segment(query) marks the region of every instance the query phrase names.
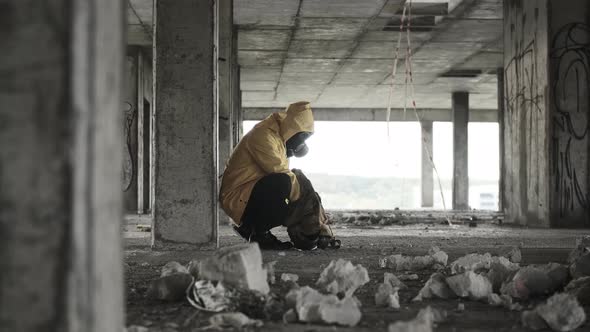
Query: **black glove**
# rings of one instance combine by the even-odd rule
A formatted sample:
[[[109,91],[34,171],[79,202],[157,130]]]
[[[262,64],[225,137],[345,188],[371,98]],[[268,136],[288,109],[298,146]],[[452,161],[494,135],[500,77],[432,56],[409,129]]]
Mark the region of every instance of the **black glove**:
[[[319,236],[307,236],[300,232],[292,231],[288,229],[288,233],[290,238],[293,243],[294,247],[301,250],[312,250],[318,248],[318,244]]]

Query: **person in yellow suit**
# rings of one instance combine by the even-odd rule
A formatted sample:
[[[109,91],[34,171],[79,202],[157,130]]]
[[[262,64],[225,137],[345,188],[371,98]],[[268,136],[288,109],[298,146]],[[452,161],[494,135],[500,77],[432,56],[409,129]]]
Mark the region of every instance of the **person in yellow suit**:
[[[235,224],[234,228],[242,237],[251,242],[257,242],[262,249],[284,250],[292,247],[293,243],[280,241],[269,230],[283,224],[289,213],[290,206],[300,198],[300,186],[296,176],[289,168],[289,156],[304,157],[309,150],[304,141],[314,133],[314,123],[312,111],[309,102],[299,102],[289,105],[285,111],[274,113],[259,123],[243,137],[232,153],[223,175],[219,199],[223,210],[228,214]],[[314,244],[307,245],[299,245],[300,249],[314,249]]]

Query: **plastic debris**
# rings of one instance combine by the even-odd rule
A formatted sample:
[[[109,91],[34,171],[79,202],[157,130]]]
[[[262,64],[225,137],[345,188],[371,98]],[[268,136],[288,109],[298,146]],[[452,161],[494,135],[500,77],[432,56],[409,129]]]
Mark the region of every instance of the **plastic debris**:
[[[380,259],[379,264],[381,268],[387,268],[392,269],[395,271],[411,271],[422,270],[437,267],[443,267],[447,265],[448,259],[448,255],[437,247],[434,247],[429,250],[429,255],[423,256],[404,256],[400,254],[392,255]]]
[[[188,288],[190,287],[193,281],[193,277],[187,273],[173,273],[152,281],[149,286],[147,292],[147,297],[157,300],[170,301],[178,301],[184,299]]]
[[[344,293],[345,297],[351,296],[357,289],[365,284],[370,280],[369,278],[367,269],[360,264],[355,266],[349,261],[342,259],[335,260],[331,261],[329,265],[322,271],[316,284],[320,288],[329,293],[335,294]]]
[[[400,321],[393,323],[388,326],[388,332],[432,332],[433,324],[442,322],[446,320],[447,314],[445,311],[440,311],[432,308],[429,306],[421,310],[420,310],[415,319],[408,321]]]
[[[251,319],[248,316],[240,312],[231,312],[229,313],[222,313],[216,314],[210,317],[209,321],[211,325],[210,328],[215,328],[219,329],[222,328],[231,327],[237,329],[241,329],[245,327],[260,327],[263,325],[263,321]]]
[[[565,292],[574,295],[582,305],[590,305],[590,277],[582,277],[572,280],[565,288]]]
[[[451,263],[449,266],[451,275],[463,273],[467,271],[477,271],[481,269],[489,269],[491,265],[492,261],[492,256],[488,253],[482,254],[472,253],[459,258]]]
[[[281,276],[281,281],[286,282],[290,282],[288,281],[295,283],[299,280],[299,276],[297,274],[287,273],[282,273]]]
[[[429,279],[413,300],[414,301],[421,301],[424,299],[436,298],[447,299],[454,298],[455,294],[450,288],[446,281],[445,276],[438,272],[431,275]]]
[[[341,300],[334,294],[325,295],[307,286],[297,289],[292,290],[286,295],[287,304],[295,309],[299,321],[313,323],[317,323],[336,324],[344,326],[353,326],[357,325],[361,318],[361,313],[357,299],[350,297],[346,297]]]
[[[189,274],[189,270],[186,267],[175,261],[171,261],[166,264],[162,268],[160,277],[165,277],[173,274],[180,273]]]
[[[574,330],[583,324],[587,318],[583,308],[579,304],[577,300],[573,295],[564,293],[556,294],[549,298],[546,303],[539,305],[535,310],[542,319],[555,331],[570,331]]]
[[[274,267],[277,262],[278,261],[272,261],[265,264],[264,263],[264,268],[267,272],[267,279],[270,285],[275,284],[276,280],[275,271]]]
[[[387,272],[385,273],[384,274],[384,283],[388,283],[394,288],[399,288],[397,289],[403,290],[408,288],[403,282],[392,273]]]
[[[220,312],[227,309],[231,302],[231,300],[227,290],[221,282],[217,282],[206,280],[199,280],[194,283],[191,290],[189,291],[187,296],[189,303],[198,309],[210,312]]]
[[[519,299],[527,299],[532,296],[551,294],[565,285],[569,277],[568,268],[563,265],[555,263],[550,263],[545,265],[535,266],[533,265],[522,268],[515,273],[512,279],[505,282],[501,287],[501,293]]]
[[[399,288],[393,286],[389,283],[386,282],[379,284],[377,292],[375,294],[375,302],[377,306],[393,308],[394,309],[399,309],[400,307],[399,300],[399,296],[398,292]]]
[[[262,267],[262,256],[258,244],[254,243],[248,243],[219,249],[213,256],[201,262],[199,266],[199,275],[202,279],[222,281],[227,285],[258,291],[264,294],[268,294],[269,290],[267,271]]]
[[[472,271],[467,271],[465,273],[448,277],[446,281],[449,286],[458,297],[468,297],[472,300],[487,300],[488,296],[492,293],[492,286],[489,280],[485,276],[477,274]]]

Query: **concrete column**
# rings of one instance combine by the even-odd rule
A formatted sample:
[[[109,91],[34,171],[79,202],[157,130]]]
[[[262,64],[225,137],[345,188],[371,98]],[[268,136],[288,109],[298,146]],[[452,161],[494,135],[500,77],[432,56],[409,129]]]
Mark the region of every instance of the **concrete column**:
[[[219,0],[219,61],[218,63],[219,75],[219,169],[222,173],[231,154],[233,147],[233,137],[232,129],[233,119],[232,72],[234,59],[233,48],[233,0]]]
[[[217,96],[217,8],[214,0],[156,0],[155,31],[156,47],[155,52],[156,134],[154,223],[152,241],[154,247],[178,248],[187,247],[217,247],[218,207],[218,119]]]
[[[233,36],[232,51],[232,78],[231,76],[232,85],[231,89],[232,93],[232,132],[233,146],[235,147],[238,143],[241,137],[239,129],[241,104],[240,95],[240,67],[238,63],[238,59],[237,34],[237,28],[234,28]]]
[[[452,111],[453,133],[453,196],[452,205],[454,210],[464,210],[469,209],[469,201],[468,156],[468,132],[469,110],[469,92],[453,92],[452,97]]]
[[[97,6],[95,1],[52,1],[50,5],[41,5],[34,1],[7,0],[2,3],[0,45],[4,51],[0,58],[1,87],[0,97],[0,331],[83,331],[94,332],[122,330],[124,321],[121,225],[123,196],[121,188],[122,138],[121,114],[122,110],[122,81],[124,54],[124,20],[126,7],[122,1],[107,1]]]
[[[503,68],[497,68],[498,98],[498,113],[499,135],[499,165],[500,173],[498,199],[498,210],[502,212],[505,205],[504,199],[505,197],[505,183],[503,175],[505,171],[505,162],[504,157],[505,153],[504,138],[504,130],[505,132],[504,123],[504,118],[505,114],[504,109],[504,72]]]
[[[433,191],[434,187],[433,178],[433,168],[431,159],[433,151],[433,121],[421,121],[421,139],[422,149],[421,166],[422,170],[421,175],[421,187],[422,191],[421,198],[421,207],[433,207]]]

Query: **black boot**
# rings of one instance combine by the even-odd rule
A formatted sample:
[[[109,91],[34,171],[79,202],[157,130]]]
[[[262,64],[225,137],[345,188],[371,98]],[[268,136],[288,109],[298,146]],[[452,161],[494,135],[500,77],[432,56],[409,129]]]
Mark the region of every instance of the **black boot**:
[[[250,242],[258,242],[260,249],[265,250],[287,250],[292,248],[293,244],[289,241],[284,242],[280,240],[269,231],[264,232],[266,233],[258,234],[254,233],[250,238]]]

